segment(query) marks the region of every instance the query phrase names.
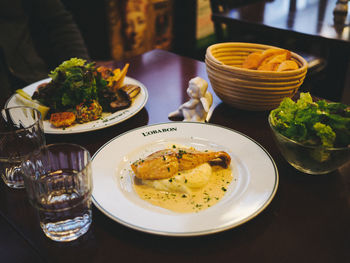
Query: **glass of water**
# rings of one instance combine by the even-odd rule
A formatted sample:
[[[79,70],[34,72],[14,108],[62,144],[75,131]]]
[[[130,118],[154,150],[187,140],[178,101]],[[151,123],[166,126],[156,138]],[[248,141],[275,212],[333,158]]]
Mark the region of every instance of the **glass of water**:
[[[31,204],[35,207],[39,215],[40,225],[46,236],[55,241],[71,241],[77,239],[88,231],[92,221],[91,201],[92,185],[92,181],[91,160],[89,152],[84,148],[76,144],[62,143],[47,145],[41,148],[40,152],[34,152],[27,157],[22,164],[24,173],[25,185]]]
[[[12,188],[24,188],[23,173],[21,166],[21,160],[30,152],[38,151],[45,143],[45,138],[43,130],[43,126],[40,112],[34,108],[23,106],[14,107],[3,109],[1,110],[0,123],[0,170],[1,176],[6,185]]]

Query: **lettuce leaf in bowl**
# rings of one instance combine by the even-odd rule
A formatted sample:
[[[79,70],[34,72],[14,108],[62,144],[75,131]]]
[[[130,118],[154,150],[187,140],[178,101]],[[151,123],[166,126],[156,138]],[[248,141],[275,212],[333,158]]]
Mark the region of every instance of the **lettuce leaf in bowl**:
[[[271,111],[270,116],[273,127],[281,134],[291,139],[306,145],[318,146],[331,148],[334,147],[345,147],[350,145],[350,111],[347,105],[340,103],[330,103],[324,100],[314,101],[309,93],[300,93],[300,98],[295,102],[289,98],[285,98],[281,103],[279,107]]]

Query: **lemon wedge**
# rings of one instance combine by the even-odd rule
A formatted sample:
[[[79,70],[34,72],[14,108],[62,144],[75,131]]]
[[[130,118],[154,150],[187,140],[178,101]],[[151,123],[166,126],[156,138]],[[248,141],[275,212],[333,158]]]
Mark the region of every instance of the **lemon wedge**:
[[[18,89],[17,88],[16,93],[20,95],[24,98],[29,99],[27,100],[32,100],[31,96],[22,89]]]
[[[32,99],[30,95],[21,89],[19,89],[15,91],[17,92],[16,98],[20,101],[25,105],[36,109],[39,110],[42,116],[42,119],[46,119],[45,118],[47,114],[50,109],[49,107],[42,105],[38,102]]]

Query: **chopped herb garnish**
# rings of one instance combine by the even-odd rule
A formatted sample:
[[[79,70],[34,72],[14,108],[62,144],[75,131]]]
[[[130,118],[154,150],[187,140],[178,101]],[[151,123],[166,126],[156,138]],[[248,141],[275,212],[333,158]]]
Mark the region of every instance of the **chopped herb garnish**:
[[[209,197],[204,197],[204,200],[207,202],[209,202],[211,198],[208,196]]]
[[[179,149],[179,151],[176,157],[179,159],[181,159],[183,155],[184,154],[188,153],[184,150]]]
[[[174,180],[171,178],[167,181],[172,182]]]
[[[221,189],[222,191],[226,191],[228,190],[224,187],[222,187]]]

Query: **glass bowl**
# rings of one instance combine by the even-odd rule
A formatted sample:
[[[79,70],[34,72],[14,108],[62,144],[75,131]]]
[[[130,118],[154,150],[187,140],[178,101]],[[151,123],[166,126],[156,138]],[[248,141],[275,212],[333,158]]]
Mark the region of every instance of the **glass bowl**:
[[[343,165],[350,160],[350,147],[334,148],[330,148],[319,146],[312,146],[304,145],[296,141],[290,139],[279,133],[273,126],[271,122],[271,113],[268,118],[269,124],[274,136],[275,141],[283,156],[287,161],[287,162],[298,170],[305,173],[314,175],[321,174],[325,174],[333,171],[337,169]]]

